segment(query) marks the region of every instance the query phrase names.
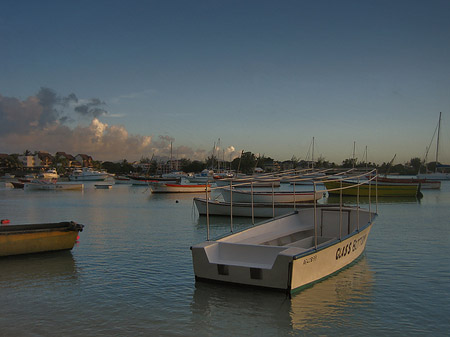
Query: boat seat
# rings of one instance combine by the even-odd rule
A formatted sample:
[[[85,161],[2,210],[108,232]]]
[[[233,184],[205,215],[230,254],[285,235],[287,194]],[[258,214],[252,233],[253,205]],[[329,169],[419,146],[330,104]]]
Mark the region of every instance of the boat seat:
[[[205,249],[209,262],[214,264],[236,266],[253,268],[270,269],[272,268],[275,261],[280,252],[286,249],[285,247],[267,246],[221,242],[216,244],[211,245]]]
[[[315,245],[315,238],[314,236],[310,236],[305,238],[291,243],[286,246],[308,249],[313,248]],[[336,238],[326,237],[319,236],[317,239],[318,246],[321,246],[332,241],[336,240]]]
[[[239,243],[252,244],[258,244],[272,246],[284,246],[292,242],[311,235],[315,229],[305,229],[299,230],[299,228],[292,228],[283,232],[277,231],[273,231],[250,237],[239,241]]]

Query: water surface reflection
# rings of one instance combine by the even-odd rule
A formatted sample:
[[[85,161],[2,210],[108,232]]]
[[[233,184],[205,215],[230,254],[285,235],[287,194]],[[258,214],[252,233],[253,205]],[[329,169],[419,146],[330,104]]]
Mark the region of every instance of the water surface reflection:
[[[294,295],[291,299],[285,294],[281,292],[238,286],[201,282],[196,282],[195,289],[191,305],[192,317],[192,324],[201,327],[201,334],[218,335],[223,335],[228,331],[231,335],[236,331],[249,331],[249,324],[252,328],[250,335],[272,335],[306,333],[317,332],[317,328],[332,326],[345,328],[346,317],[353,317],[360,307],[370,305],[373,290],[374,278],[364,255],[356,263],[335,275],[320,282]],[[223,328],[223,319],[227,320],[226,328]],[[324,329],[323,333],[333,333]]]

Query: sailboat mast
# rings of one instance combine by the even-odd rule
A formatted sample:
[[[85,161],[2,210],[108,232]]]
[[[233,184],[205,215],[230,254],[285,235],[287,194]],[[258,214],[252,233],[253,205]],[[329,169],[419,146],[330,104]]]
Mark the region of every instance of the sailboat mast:
[[[353,153],[353,158],[352,162],[353,164],[353,168],[355,168],[355,147],[356,143],[354,140]]]
[[[312,143],[312,169],[314,169],[314,138],[313,136]]]
[[[173,155],[172,150],[172,142],[171,140],[170,147],[170,167],[169,171],[170,170],[169,172],[172,172],[173,170],[173,158],[172,153]]]
[[[440,112],[438,126],[437,142],[436,151],[436,157],[435,164],[436,162],[435,172],[437,172],[438,157],[439,149],[440,136],[440,132],[441,118],[442,112]]]

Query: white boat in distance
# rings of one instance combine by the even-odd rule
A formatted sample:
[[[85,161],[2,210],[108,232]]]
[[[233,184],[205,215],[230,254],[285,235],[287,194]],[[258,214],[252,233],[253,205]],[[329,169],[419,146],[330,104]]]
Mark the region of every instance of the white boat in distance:
[[[214,172],[211,170],[204,169],[201,173],[195,174],[192,176],[188,176],[187,179],[192,183],[205,183],[214,182]]]
[[[269,203],[273,202],[278,203],[282,203],[313,202],[322,198],[323,196],[323,191],[316,191],[314,194],[314,191],[278,191],[274,192],[270,191],[248,191],[233,189],[231,194],[229,188],[222,188],[221,193],[223,197],[226,202],[238,202],[251,203],[252,201],[255,203]],[[253,200],[251,199],[253,194]]]
[[[104,172],[97,171],[90,168],[85,167],[81,169],[77,169],[69,176],[69,180],[74,181],[104,181],[109,175],[108,173]]]
[[[41,173],[38,176],[39,179],[58,179],[59,177],[58,173],[57,173],[56,169],[48,169],[48,170]]]
[[[173,184],[159,183],[150,185],[152,193],[206,193],[206,190],[211,191],[211,185],[201,184]]]
[[[314,207],[310,204],[290,203],[253,203],[253,207],[251,203],[237,203],[233,202],[231,208],[231,203],[217,200],[207,200],[204,198],[199,198],[195,197],[193,200],[200,215],[214,215],[227,216],[250,217],[271,218],[294,212],[295,210],[307,207]],[[321,204],[317,204],[317,207],[336,207],[336,205]]]
[[[216,240],[209,240],[191,247],[194,271],[196,281],[204,280],[254,286],[282,290],[291,294],[340,270],[352,263],[363,253],[376,214],[357,207],[337,207],[320,209],[310,208],[301,209],[293,213],[269,220],[258,225]]]

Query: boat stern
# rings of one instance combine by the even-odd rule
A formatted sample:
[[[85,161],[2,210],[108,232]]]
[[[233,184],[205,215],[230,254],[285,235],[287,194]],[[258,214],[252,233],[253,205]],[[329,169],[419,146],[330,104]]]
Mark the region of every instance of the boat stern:
[[[290,279],[293,257],[300,252],[294,247],[283,247],[277,246],[242,244],[225,242],[207,241],[191,247],[192,252],[194,272],[196,280],[201,280],[214,281],[271,288],[283,290],[290,290]]]

